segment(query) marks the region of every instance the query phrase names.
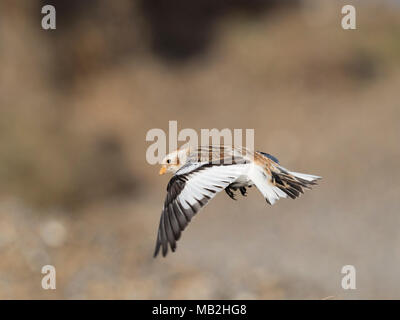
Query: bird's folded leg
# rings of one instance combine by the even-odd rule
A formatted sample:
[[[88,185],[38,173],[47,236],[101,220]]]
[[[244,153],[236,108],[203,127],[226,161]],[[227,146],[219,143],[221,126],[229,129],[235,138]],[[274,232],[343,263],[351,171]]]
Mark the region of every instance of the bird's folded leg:
[[[240,187],[239,189],[242,195],[243,196],[247,196],[247,192],[246,187]]]
[[[229,186],[225,188],[225,191],[230,198],[234,200],[236,200],[235,195],[231,188]]]

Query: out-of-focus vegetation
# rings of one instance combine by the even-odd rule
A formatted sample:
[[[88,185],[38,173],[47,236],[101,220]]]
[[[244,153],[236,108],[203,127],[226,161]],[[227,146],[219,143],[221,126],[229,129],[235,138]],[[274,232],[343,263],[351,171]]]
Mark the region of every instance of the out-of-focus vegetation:
[[[2,1],[0,13],[0,220],[0,298],[323,298],[330,295],[339,298],[398,298],[399,286],[394,280],[400,263],[398,227],[398,170],[400,127],[399,89],[400,81],[400,9],[380,2],[357,5],[357,30],[345,31],[340,26],[342,2],[242,0],[218,1],[79,1]],[[275,155],[285,167],[324,176],[322,184],[295,202],[284,199],[271,209],[253,189],[247,199],[234,202],[221,194],[195,219],[184,233],[177,252],[166,259],[152,259],[152,252],[167,180],[158,176],[158,169],[145,163],[146,133],[151,128],[168,129],[168,120],[178,120],[178,128],[254,128],[257,148]],[[346,293],[340,288],[341,266],[354,263],[358,271],[358,290]],[[57,267],[57,290],[51,292],[40,289],[41,267],[47,263]],[[57,8],[57,30],[42,31],[40,7],[52,2]]]

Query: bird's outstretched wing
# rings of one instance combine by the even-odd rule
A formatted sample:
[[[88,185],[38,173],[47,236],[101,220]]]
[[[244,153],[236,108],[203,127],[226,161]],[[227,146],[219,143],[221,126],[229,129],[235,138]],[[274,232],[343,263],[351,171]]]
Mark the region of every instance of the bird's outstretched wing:
[[[189,162],[176,172],[169,182],[167,188],[167,194],[161,215],[156,244],[154,255],[155,258],[162,247],[162,255],[165,256],[168,252],[168,244],[173,252],[176,248],[176,242],[180,237],[182,232],[186,227],[194,215],[214,197],[219,192],[223,190],[240,176],[242,175],[245,169],[245,160],[241,163],[234,162],[227,164],[220,162],[215,163],[211,162]]]

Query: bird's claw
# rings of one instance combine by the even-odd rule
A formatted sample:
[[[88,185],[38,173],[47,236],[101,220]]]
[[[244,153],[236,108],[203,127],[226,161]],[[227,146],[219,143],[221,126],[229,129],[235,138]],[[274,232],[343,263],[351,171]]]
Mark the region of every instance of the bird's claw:
[[[235,191],[237,191],[237,188],[234,188],[229,187],[225,188],[225,191],[230,198],[234,200],[237,200],[235,196],[234,190]],[[247,196],[247,192],[246,187],[240,187],[239,189],[242,196]]]
[[[225,191],[230,198],[234,200],[236,200],[235,195],[231,188],[229,187],[227,187],[226,189],[225,187]]]

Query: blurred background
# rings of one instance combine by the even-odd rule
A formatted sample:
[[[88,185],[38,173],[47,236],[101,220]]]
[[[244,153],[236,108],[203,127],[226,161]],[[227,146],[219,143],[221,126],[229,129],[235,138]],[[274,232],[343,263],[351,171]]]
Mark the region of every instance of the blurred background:
[[[0,299],[299,299],[400,298],[399,171],[400,147],[400,7],[397,1],[206,0],[30,1],[1,0],[0,9]],[[152,258],[159,218],[169,177],[158,175],[159,167],[146,163],[146,132],[154,127],[168,131],[168,120],[178,120],[178,128],[255,129],[256,149],[274,154],[284,166],[292,170],[324,176],[321,184],[297,200],[282,200],[273,207],[268,206],[256,190],[235,202],[221,193],[192,221],[179,242],[177,252],[164,258]],[[46,31],[41,28],[41,7],[46,4],[56,5],[57,30]],[[41,267],[47,264],[55,265],[57,274],[57,290],[41,289]],[[341,9],[344,4],[354,4],[357,10],[357,30],[343,30]],[[341,267],[350,264],[357,269],[357,290],[341,289]]]

